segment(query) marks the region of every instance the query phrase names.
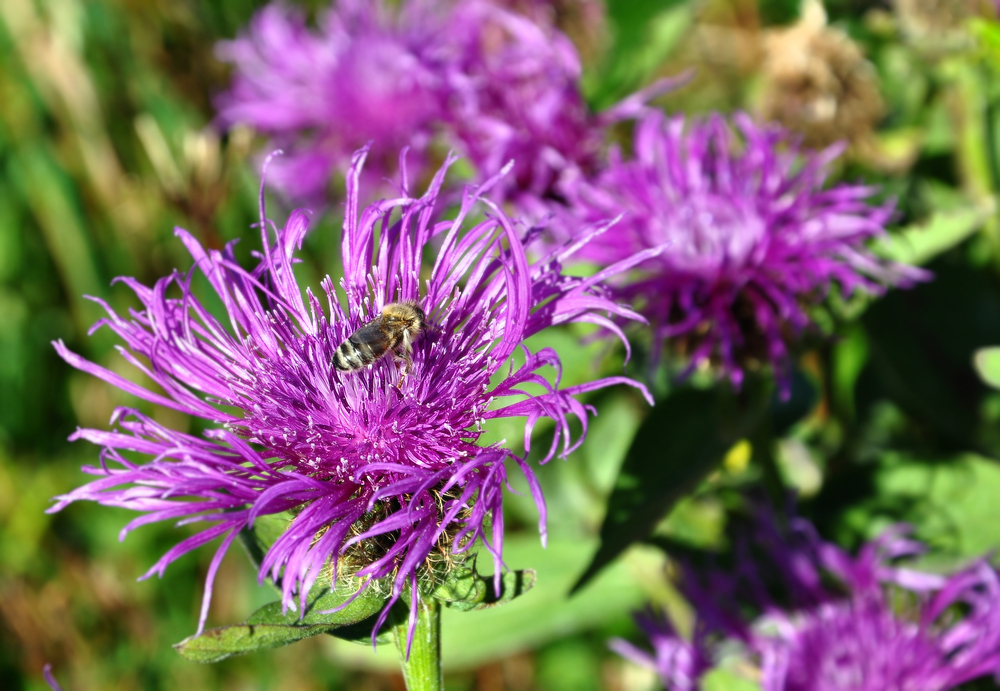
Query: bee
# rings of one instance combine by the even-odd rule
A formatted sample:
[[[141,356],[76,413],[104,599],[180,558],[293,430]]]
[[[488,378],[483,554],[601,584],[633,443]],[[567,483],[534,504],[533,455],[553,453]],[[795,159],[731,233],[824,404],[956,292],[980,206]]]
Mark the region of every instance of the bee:
[[[397,386],[401,387],[404,379],[412,369],[412,345],[414,340],[427,329],[425,314],[421,308],[411,302],[399,302],[386,305],[379,316],[365,324],[339,345],[332,359],[333,366],[338,370],[346,372],[355,371],[369,365],[391,352],[395,359],[404,363],[402,375]]]

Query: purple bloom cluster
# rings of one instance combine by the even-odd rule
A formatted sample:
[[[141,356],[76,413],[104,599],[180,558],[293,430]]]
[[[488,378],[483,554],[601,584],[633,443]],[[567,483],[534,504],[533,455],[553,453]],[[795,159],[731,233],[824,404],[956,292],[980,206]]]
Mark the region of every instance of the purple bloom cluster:
[[[891,529],[852,556],[832,544],[822,541],[808,522],[796,518],[789,531],[779,531],[771,515],[761,513],[751,534],[739,545],[736,569],[683,567],[682,590],[698,612],[693,640],[680,637],[665,618],[648,612],[638,616],[638,623],[653,644],[653,654],[622,640],[614,641],[611,646],[625,657],[656,670],[667,689],[695,689],[723,642],[734,643],[758,666],[763,691],[879,691],[886,689],[941,691],[989,674],[1000,680],[1000,575],[983,559],[951,575],[932,574],[898,566],[896,560],[922,553],[923,545],[906,537],[906,528]]]
[[[544,197],[567,167],[590,171],[596,167],[607,123],[637,114],[648,100],[673,87],[674,81],[662,80],[599,116],[591,113],[580,93],[580,60],[573,43],[553,25],[541,24],[484,0],[465,0],[433,6],[422,0],[404,0],[396,12],[369,0],[338,0],[323,17],[316,32],[307,29],[301,15],[277,3],[258,13],[244,36],[220,45],[219,56],[236,67],[232,88],[218,99],[219,115],[222,124],[244,123],[272,136],[271,147],[280,146],[290,154],[279,170],[278,185],[295,198],[314,198],[325,189],[333,171],[345,168],[353,150],[371,139],[375,164],[370,175],[383,178],[395,172],[395,155],[404,145],[423,155],[435,138],[467,157],[481,180],[489,179],[514,159],[514,173],[499,183],[493,195],[499,201],[526,195]]]
[[[418,173],[436,142],[453,147],[470,161],[479,180],[489,179],[512,160],[515,168],[492,191],[496,202],[508,201],[532,222],[550,218],[551,229],[562,242],[596,223],[622,217],[616,228],[578,254],[578,258],[606,267],[650,248],[668,248],[615,286],[617,298],[634,304],[653,325],[653,367],[667,340],[694,368],[709,362],[738,387],[747,371],[767,364],[787,383],[793,345],[815,322],[814,311],[831,291],[875,293],[926,278],[926,273],[879,259],[865,244],[883,232],[893,212],[892,203],[872,205],[876,188],[854,184],[825,185],[841,146],[816,153],[801,150],[796,138],[777,126],[762,127],[740,114],[732,126],[719,115],[699,122],[667,117],[646,107],[650,99],[674,87],[679,80],[661,80],[600,115],[591,112],[580,93],[580,58],[571,41],[550,22],[537,21],[484,0],[458,0],[431,8],[421,0],[405,0],[392,13],[381,4],[342,0],[331,7],[315,33],[306,28],[302,18],[279,4],[262,9],[245,36],[222,45],[219,53],[236,67],[234,85],[219,101],[222,122],[250,124],[290,152],[278,184],[294,196],[315,198],[358,145],[373,139],[373,177],[385,178],[395,170],[395,151],[409,145]],[[630,158],[605,149],[609,123],[639,117]]]
[[[553,27],[536,24],[527,18],[485,3],[465,2],[455,12],[464,31],[456,33],[449,63],[449,102],[442,115],[452,144],[467,156],[482,176],[490,176],[513,159],[514,171],[499,191],[504,197],[543,196],[552,189],[560,172],[572,166],[590,170],[596,168],[604,137],[603,127],[586,105],[579,90],[581,70],[578,54],[570,39]]]
[[[411,150],[410,169],[417,170],[433,134],[433,123],[439,114],[443,80],[433,66],[432,51],[443,25],[441,16],[430,4],[416,0],[405,3],[395,12],[376,0],[340,0],[336,8],[321,16],[316,32],[307,27],[302,12],[283,4],[268,5],[254,17],[244,37],[218,45],[219,58],[236,65],[232,87],[218,98],[219,120],[224,124],[246,123],[272,137],[270,150],[282,146],[289,155],[274,164],[274,182],[297,199],[318,199],[334,170],[346,170],[354,151],[372,140],[373,144],[367,175],[375,183],[394,171],[399,151],[407,145]]]
[[[809,311],[836,285],[847,295],[858,289],[879,294],[885,285],[904,284],[926,276],[922,271],[881,261],[864,243],[882,232],[892,213],[892,205],[873,206],[870,201],[876,189],[860,185],[824,186],[832,162],[842,149],[834,147],[817,154],[802,152],[793,138],[780,128],[756,126],[747,115],[735,116],[736,133],[720,115],[697,122],[650,112],[636,126],[633,157],[627,160],[615,151],[599,174],[563,178],[560,202],[547,204],[555,217],[554,228],[565,237],[595,220],[623,216],[615,229],[587,247],[579,256],[603,266],[651,247],[668,244],[665,250],[615,286],[619,297],[634,304],[649,320],[655,333],[654,354],[668,338],[684,350],[693,367],[709,360],[739,386],[748,365],[770,364],[782,375],[789,369],[789,344],[814,322]]]
[[[168,429],[137,409],[120,409],[113,417],[114,430],[80,429],[73,436],[102,446],[101,465],[84,469],[99,479],[58,498],[54,512],[79,499],[132,509],[143,514],[124,527],[121,537],[140,525],[167,520],[204,527],[169,550],[145,575],[159,574],[180,556],[216,538],[223,538],[209,569],[199,628],[204,626],[218,564],[239,531],[264,515],[292,512],[289,526],[266,553],[258,576],[281,583],[284,605],[294,608],[327,567],[338,573],[338,561],[356,545],[376,545],[347,572],[367,581],[391,576],[393,603],[408,584],[416,595],[420,570],[436,548],[458,555],[480,537],[492,553],[499,581],[504,529],[502,506],[507,460],[522,468],[537,504],[544,539],[546,505],[527,459],[532,429],[541,417],[553,419],[556,433],[541,462],[573,451],[585,436],[589,409],[575,397],[587,391],[630,380],[617,376],[559,389],[559,357],[549,348],[531,353],[523,341],[552,325],[583,321],[613,325],[608,318],[640,318],[606,298],[599,282],[645,258],[641,256],[588,279],[563,276],[560,265],[586,241],[555,249],[538,261],[528,262],[524,239],[501,210],[482,196],[496,181],[465,190],[456,218],[439,222],[434,213],[450,158],[422,197],[399,196],[361,209],[359,182],[367,151],[358,151],[349,172],[342,244],[343,274],[339,287],[328,276],[322,283],[324,299],[300,287],[293,273],[296,253],[308,229],[307,215],[296,211],[281,230],[266,223],[261,199],[262,254],[255,268],[240,267],[232,246],[209,251],[185,230],[176,231],[226,312],[220,321],[191,288],[195,273],[174,273],[149,286],[124,278],[142,305],[123,316],[101,302],[109,315],[95,326],[108,326],[124,341],[119,353],[158,389],[137,384],[56,344],[66,362],[144,400],[206,420],[211,426],[201,437]],[[416,343],[412,372],[404,378],[390,357],[349,375],[336,371],[330,363],[337,346],[390,302],[418,301],[431,327]],[[489,419],[525,416],[524,456],[498,445],[477,444]],[[574,416],[584,429],[574,440],[568,425]],[[421,265],[428,252],[437,256],[429,270]],[[542,375],[549,366],[557,373],[554,385]]]

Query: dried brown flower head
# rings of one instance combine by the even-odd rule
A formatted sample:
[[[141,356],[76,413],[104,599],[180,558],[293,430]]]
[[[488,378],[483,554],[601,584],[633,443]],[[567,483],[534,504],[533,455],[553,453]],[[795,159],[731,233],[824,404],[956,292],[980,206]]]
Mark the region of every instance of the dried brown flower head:
[[[768,32],[764,39],[765,58],[762,68],[763,82],[760,111],[764,119],[776,121],[802,135],[807,146],[823,147],[839,140],[846,140],[855,145],[867,141],[884,111],[884,103],[879,91],[875,70],[856,43],[840,30],[827,25],[825,12],[818,0],[808,0],[804,5],[801,19],[791,27]]]

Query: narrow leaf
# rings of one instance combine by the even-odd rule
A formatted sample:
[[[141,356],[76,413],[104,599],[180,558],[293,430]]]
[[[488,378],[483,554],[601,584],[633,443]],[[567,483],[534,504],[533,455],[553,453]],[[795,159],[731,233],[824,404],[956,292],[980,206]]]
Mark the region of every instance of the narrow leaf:
[[[273,602],[257,610],[242,624],[209,629],[198,636],[189,637],[174,646],[183,657],[196,662],[216,662],[235,655],[284,646],[305,638],[326,633],[336,634],[339,629],[350,639],[363,636],[365,627],[358,625],[369,620],[367,631],[369,637],[374,617],[386,604],[388,593],[371,585],[351,600],[360,582],[353,579],[347,582],[339,582],[332,591],[328,584],[313,587],[304,616],[292,611],[283,612],[281,602]],[[333,612],[328,610],[343,607]]]
[[[471,611],[500,605],[508,602],[528,591],[534,586],[536,575],[533,570],[511,571],[504,573],[501,578],[501,589],[499,595],[494,590],[492,576],[483,577],[477,573],[474,565],[470,568],[460,567],[452,569],[447,578],[436,590],[433,597],[449,608],[459,611]]]
[[[632,544],[645,539],[681,497],[695,488],[722,460],[728,449],[752,430],[761,419],[770,399],[771,386],[762,382],[748,381],[740,395],[735,395],[724,384],[711,390],[681,389],[657,404],[639,429],[623,464],[608,502],[607,513],[600,532],[600,546],[587,569],[572,588],[571,593],[578,591],[602,569]]]
[[[236,625],[206,630],[201,636],[190,637],[173,646],[183,657],[194,662],[209,663],[218,662],[236,655],[285,646],[308,637],[326,633],[331,629],[331,625],[317,624],[308,626],[268,625]]]
[[[969,365],[969,354],[993,343],[1000,319],[1000,304],[982,275],[960,268],[942,264],[935,267],[936,280],[913,291],[895,291],[873,305],[861,319],[869,341],[869,366],[884,394],[919,426],[921,438],[952,450],[981,448],[982,439],[975,429],[979,406],[986,389]]]

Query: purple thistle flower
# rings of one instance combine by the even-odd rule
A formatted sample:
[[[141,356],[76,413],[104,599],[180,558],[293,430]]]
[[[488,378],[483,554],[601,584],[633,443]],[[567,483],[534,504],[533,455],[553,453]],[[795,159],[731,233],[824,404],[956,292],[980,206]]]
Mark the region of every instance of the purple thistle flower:
[[[245,123],[272,137],[270,149],[283,146],[289,156],[275,163],[275,183],[293,198],[318,199],[335,171],[345,172],[354,151],[369,141],[374,142],[366,175],[374,185],[395,172],[397,153],[406,145],[419,157],[428,146],[440,102],[441,80],[426,62],[427,51],[437,43],[436,33],[441,27],[439,14],[426,3],[410,0],[394,14],[382,2],[367,0],[341,0],[322,17],[317,31],[308,30],[301,12],[281,4],[268,5],[255,16],[243,37],[219,44],[218,56],[236,67],[232,87],[218,98],[219,120],[226,125]],[[416,159],[410,159],[410,171],[419,170]]]
[[[245,36],[219,45],[219,56],[236,67],[233,86],[218,99],[219,119],[225,125],[244,123],[272,136],[270,149],[280,146],[291,154],[277,169],[277,184],[292,197],[314,199],[325,189],[333,171],[345,168],[354,149],[372,140],[374,165],[368,168],[372,185],[395,171],[395,154],[406,145],[421,159],[437,133],[472,162],[479,182],[493,177],[513,159],[515,171],[498,183],[493,193],[496,200],[543,197],[551,191],[560,174],[567,169],[595,170],[608,123],[639,114],[648,100],[674,87],[678,80],[662,79],[600,115],[592,114],[579,91],[580,63],[576,48],[564,33],[482,0],[463,0],[437,6],[421,0],[404,0],[393,14],[380,2],[340,0],[328,12],[315,33],[306,28],[303,15],[278,3],[257,14]]]
[[[724,640],[759,665],[762,691],[880,691],[888,688],[909,691],[941,691],[989,674],[1000,679],[1000,576],[982,559],[951,575],[925,573],[896,565],[895,560],[920,554],[924,546],[908,538],[904,527],[891,529],[852,556],[835,545],[821,541],[810,523],[796,518],[789,531],[780,531],[770,513],[762,511],[739,544],[735,569],[683,567],[682,591],[698,612],[693,642],[679,637],[665,617],[644,613],[636,618],[655,649],[652,655],[622,641],[613,642],[613,648],[637,663],[656,669],[667,689],[695,688],[698,677],[707,670]],[[685,667],[663,660],[698,661]]]
[[[464,3],[456,13],[456,24],[461,27],[449,49],[455,52],[448,61],[449,103],[444,115],[450,138],[470,159],[484,179],[492,176],[513,159],[514,173],[502,182],[498,191],[505,199],[523,194],[541,197],[552,188],[560,171],[572,165],[591,170],[596,165],[605,133],[586,105],[579,90],[581,68],[577,51],[568,37],[554,27],[538,25],[527,18],[483,1]]]
[[[753,647],[760,656],[763,691],[880,691],[884,689],[943,691],[988,674],[1000,679],[1000,576],[984,559],[948,576],[916,571],[892,565],[890,560],[923,552],[922,545],[906,538],[906,528],[896,528],[863,547],[856,559],[813,535],[818,563],[810,570],[815,577],[821,572],[828,574],[847,592],[846,597],[828,591],[817,581],[809,579],[817,604],[811,607],[780,609],[773,606],[755,625]],[[802,520],[799,530],[811,532],[813,527]]]
[[[124,341],[120,354],[163,390],[159,394],[54,344],[66,362],[144,400],[205,419],[213,426],[202,437],[169,430],[138,410],[121,408],[113,417],[114,430],[80,429],[72,437],[102,445],[101,466],[84,468],[97,480],[58,498],[52,512],[80,499],[129,508],[143,514],[124,527],[121,537],[140,525],[163,520],[206,526],[168,551],[145,575],[159,574],[178,557],[218,537],[223,537],[209,568],[199,627],[204,628],[215,572],[237,533],[260,516],[292,511],[295,517],[265,555],[258,576],[279,582],[285,607],[301,602],[328,564],[335,575],[354,546],[374,539],[381,552],[345,572],[366,581],[392,577],[392,603],[408,584],[416,596],[419,571],[435,548],[462,554],[480,537],[493,557],[499,589],[504,529],[502,507],[508,460],[524,473],[539,511],[543,543],[545,532],[545,499],[526,459],[533,427],[542,417],[554,420],[555,435],[541,462],[572,452],[585,437],[590,408],[575,397],[618,382],[642,387],[621,376],[559,389],[559,357],[549,348],[530,353],[524,339],[560,323],[640,317],[605,298],[599,281],[634,264],[634,260],[587,279],[562,276],[561,264],[578,246],[560,248],[531,264],[509,218],[481,195],[496,181],[466,190],[454,221],[433,221],[449,159],[421,198],[402,196],[359,209],[359,180],[368,148],[357,151],[349,173],[342,245],[343,275],[338,288],[328,276],[322,283],[325,301],[298,284],[291,268],[308,227],[306,214],[296,211],[273,237],[261,213],[263,252],[256,268],[244,269],[235,260],[233,245],[209,252],[184,230],[176,231],[227,312],[220,322],[192,292],[193,273],[174,272],[151,287],[123,278],[143,305],[123,317],[102,302],[109,315],[94,327],[108,326]],[[415,345],[412,373],[404,378],[390,357],[353,373],[338,373],[330,362],[338,346],[387,303],[418,301],[432,327]],[[499,445],[477,444],[487,420],[525,416],[524,456]],[[428,274],[420,261],[431,245],[437,256]],[[570,436],[569,417],[578,418],[584,428],[577,439]],[[555,369],[555,385],[541,375],[546,366]],[[474,222],[472,212],[485,206],[486,219]],[[513,367],[516,350],[524,364]]]
[[[579,53],[570,38],[553,25],[533,22],[527,17],[486,2],[471,0],[459,4],[451,24],[458,27],[447,50],[452,52],[442,63],[447,65],[449,101],[443,113],[450,142],[470,158],[482,179],[491,177],[510,161],[514,161],[514,174],[502,182],[497,194],[531,210],[554,191],[559,179],[568,170],[596,171],[604,146],[608,124],[636,116],[647,109],[645,103],[685,82],[688,76],[660,79],[603,113],[593,114],[580,92],[581,67]]]
[[[992,674],[1000,681],[1000,581],[995,570],[982,561],[971,568],[941,581],[939,586],[915,597],[913,620],[895,613],[890,593],[881,590],[872,594],[854,593],[848,601],[823,604],[811,610],[777,615],[768,622],[776,630],[758,635],[756,643],[761,655],[762,691],[880,691],[884,689],[935,691],[950,689],[976,678]]]
[[[564,203],[549,203],[558,230],[569,236],[575,227],[623,215],[615,229],[587,247],[578,257],[606,266],[639,251],[667,243],[668,248],[616,287],[617,296],[636,305],[653,326],[655,358],[668,338],[688,354],[692,368],[707,360],[714,363],[738,387],[748,366],[769,362],[781,376],[788,374],[791,342],[813,323],[809,311],[836,285],[847,296],[858,290],[879,294],[885,287],[925,279],[926,272],[880,260],[864,243],[882,233],[892,214],[892,205],[872,206],[874,187],[845,184],[824,188],[830,164],[843,149],[836,146],[819,153],[801,152],[793,137],[776,127],[760,127],[743,114],[734,119],[739,138],[720,115],[697,122],[650,112],[636,126],[633,159],[625,160],[614,151],[607,166],[593,177],[582,173],[560,186]]]

